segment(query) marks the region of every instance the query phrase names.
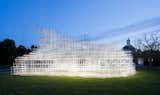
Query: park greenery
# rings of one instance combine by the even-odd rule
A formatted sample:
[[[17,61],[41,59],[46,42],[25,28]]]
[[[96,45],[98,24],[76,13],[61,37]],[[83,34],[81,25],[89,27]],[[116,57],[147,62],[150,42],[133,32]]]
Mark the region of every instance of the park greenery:
[[[135,48],[132,53],[133,53],[133,56],[135,60],[139,58],[143,58],[144,61],[144,65],[147,66],[160,66],[160,32],[152,32],[150,33],[145,34],[140,38],[139,38],[134,41],[135,45],[134,46]]]
[[[17,48],[15,42],[15,41],[11,39],[5,39],[2,41],[0,41],[0,65],[12,65],[14,61],[15,58],[19,56],[23,56],[22,55],[30,53],[34,48],[38,48],[34,45],[32,45],[31,48],[26,48],[25,46],[21,45],[20,44]]]
[[[149,67],[151,68],[145,67],[139,67],[141,68],[137,68],[137,71],[135,75],[130,76],[126,77],[114,78],[85,78],[77,77],[57,76],[13,76],[8,73],[4,73],[0,72],[0,95],[160,95],[160,91],[158,90],[160,87],[160,68],[158,67]]]

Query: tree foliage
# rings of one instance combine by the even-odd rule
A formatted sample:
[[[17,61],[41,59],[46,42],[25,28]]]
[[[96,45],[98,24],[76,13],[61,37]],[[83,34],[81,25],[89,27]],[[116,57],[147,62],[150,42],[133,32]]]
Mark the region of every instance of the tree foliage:
[[[160,33],[158,32],[153,32],[151,33],[145,34],[144,37],[143,37],[139,39],[137,39],[135,46],[136,47],[136,51],[133,53],[135,58],[136,58],[140,57],[144,59],[144,65],[151,66],[160,66]]]
[[[24,47],[26,46],[20,45],[17,47],[16,46],[15,41],[11,39],[6,39],[2,41],[0,41],[0,65],[12,65],[14,61],[14,59],[18,56],[24,56],[22,55],[27,54],[31,52],[31,49],[29,48]],[[35,44],[34,46],[33,44],[33,48],[36,48]]]
[[[14,59],[17,55],[15,42],[13,40],[9,39],[5,39],[4,41],[0,42],[0,58],[1,58],[0,62],[1,60],[0,64],[3,65],[11,65],[13,63]]]

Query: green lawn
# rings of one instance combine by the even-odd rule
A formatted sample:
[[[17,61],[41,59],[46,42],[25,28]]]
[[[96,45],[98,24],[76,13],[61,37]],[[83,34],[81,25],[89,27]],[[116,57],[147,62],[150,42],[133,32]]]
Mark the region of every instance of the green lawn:
[[[160,68],[141,68],[137,70],[137,74],[136,75],[123,78],[107,78],[103,79],[93,78],[87,78],[73,77],[59,76],[61,77],[53,76],[13,76],[6,73],[0,73],[0,95],[160,95]]]

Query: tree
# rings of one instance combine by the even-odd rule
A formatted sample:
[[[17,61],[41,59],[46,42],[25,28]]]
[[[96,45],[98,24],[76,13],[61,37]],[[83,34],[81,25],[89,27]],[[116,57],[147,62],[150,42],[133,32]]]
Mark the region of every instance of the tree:
[[[5,41],[0,42],[0,59],[1,57],[0,64],[3,65],[11,65],[13,62],[16,56],[17,56],[16,47],[14,40],[8,39],[3,40]]]
[[[25,46],[21,45],[20,44],[17,48],[18,57],[19,56],[23,56],[21,55],[27,54],[31,52],[31,50],[26,48]]]
[[[31,51],[33,51],[38,48],[36,45],[31,45]]]
[[[14,40],[10,39],[6,39],[2,41],[0,41],[0,65],[12,65],[14,61],[14,59],[18,56],[24,56],[22,55],[27,54],[31,52],[31,49],[29,48],[24,47],[26,46],[20,45],[16,48],[16,46]],[[33,48],[38,48],[35,46],[30,46]]]
[[[151,33],[145,34],[143,38],[142,36],[142,38],[137,40],[135,46],[137,49],[135,53],[135,55],[139,55],[139,56],[143,57],[145,65],[149,65],[151,66],[156,65],[160,65],[160,56],[159,58],[160,52],[160,33],[158,32],[153,32]]]
[[[160,50],[160,33],[158,32],[151,32],[153,33],[144,34],[144,38],[143,36],[142,38],[137,40],[136,43],[137,41],[137,45],[135,45],[137,48],[142,50],[143,51],[150,50],[148,51],[152,50],[150,51],[155,51]]]

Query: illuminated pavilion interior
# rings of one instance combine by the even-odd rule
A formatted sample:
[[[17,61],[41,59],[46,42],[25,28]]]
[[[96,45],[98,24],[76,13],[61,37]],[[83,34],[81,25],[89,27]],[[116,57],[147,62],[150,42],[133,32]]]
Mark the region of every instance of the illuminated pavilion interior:
[[[132,57],[130,51],[124,51],[114,46],[108,46],[103,44],[99,44],[94,41],[81,40],[81,41],[70,39],[61,35],[54,31],[45,31],[45,30],[41,32],[40,37],[40,43],[38,48],[32,52],[30,54],[19,57],[16,58],[12,68],[12,72],[10,72],[14,75],[44,75],[48,75],[60,76],[62,75],[67,76],[71,76],[92,77],[97,77],[101,78],[112,77],[120,77],[132,75],[136,73],[135,68]]]

